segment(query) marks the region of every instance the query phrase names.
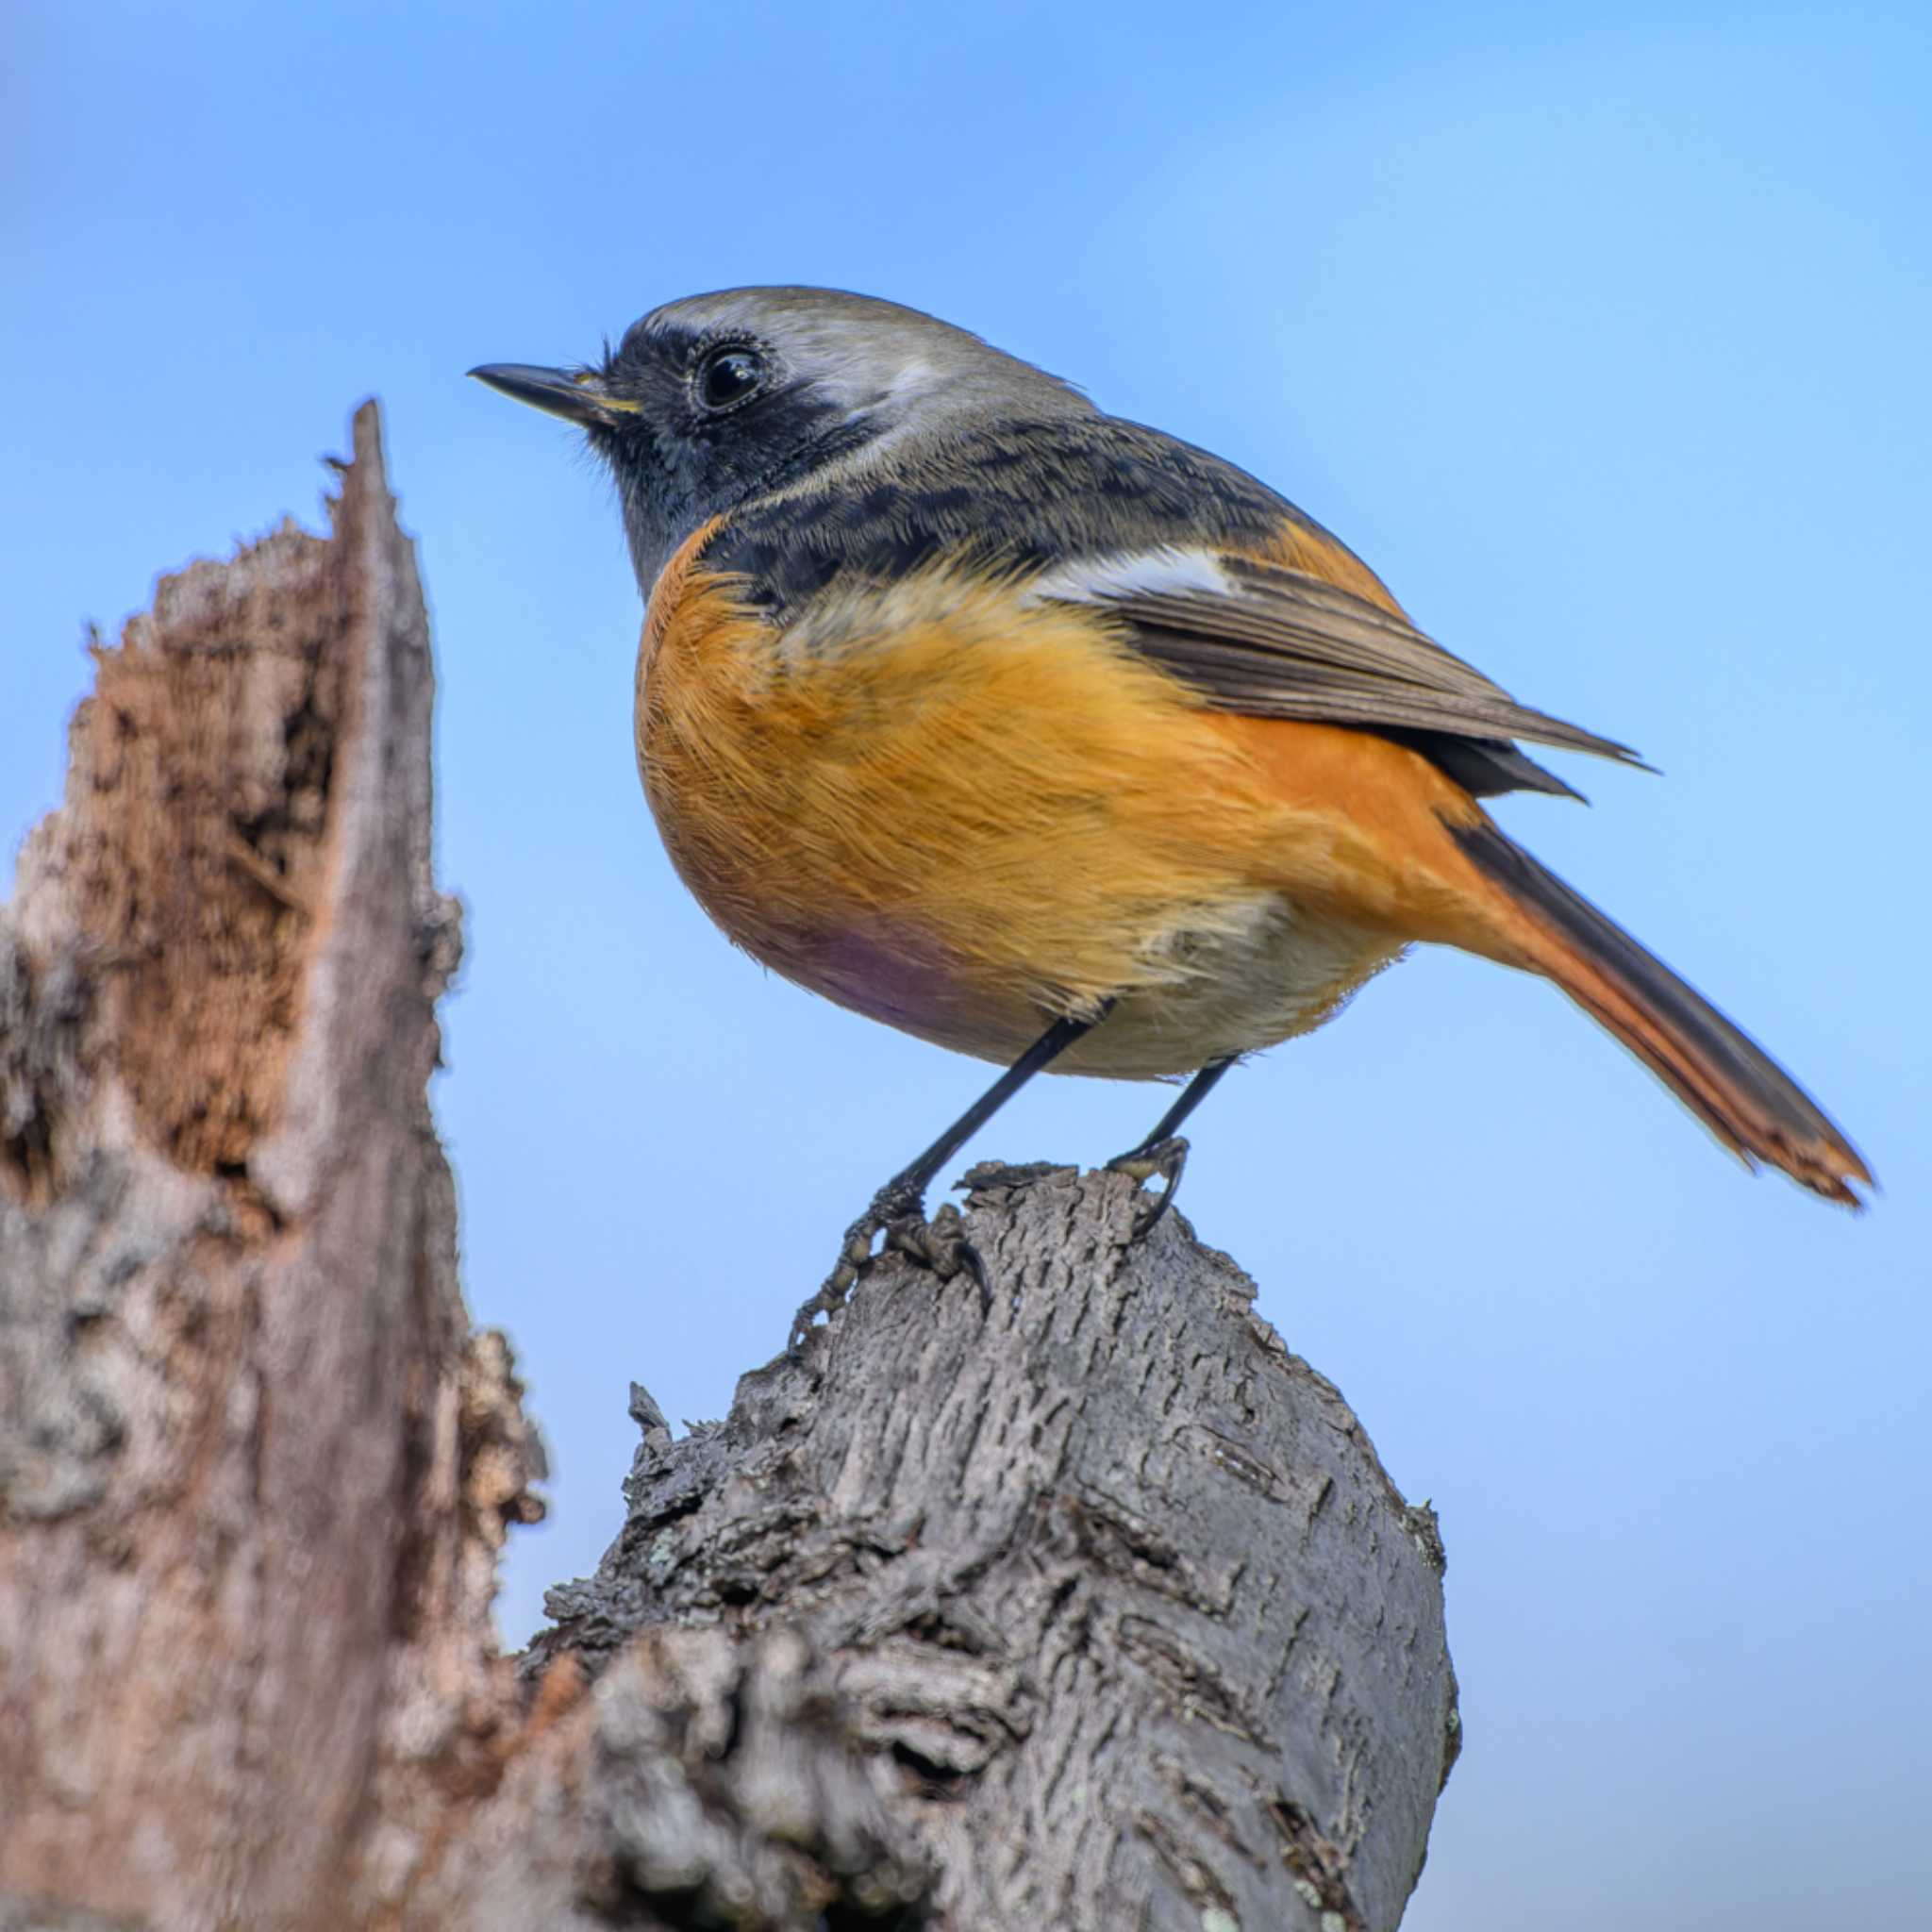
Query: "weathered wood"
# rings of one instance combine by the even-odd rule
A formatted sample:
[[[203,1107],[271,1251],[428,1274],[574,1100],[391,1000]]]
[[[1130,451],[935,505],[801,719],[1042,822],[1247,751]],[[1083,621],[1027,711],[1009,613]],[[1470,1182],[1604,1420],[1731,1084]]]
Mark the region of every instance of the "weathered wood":
[[[456,1282],[454,1193],[425,1100],[439,1044],[433,1007],[458,956],[458,910],[430,881],[430,642],[411,550],[393,523],[373,405],[361,410],[330,539],[285,526],[226,565],[200,564],[158,586],[155,610],[97,657],[97,688],[75,717],[65,804],[30,837],[0,929],[0,1887],[174,1928],[335,1924],[391,1805],[395,1831],[433,1827],[405,1774],[427,1763],[471,1777],[514,1709],[513,1688],[491,1654],[489,1607],[505,1521],[530,1515],[534,1448],[501,1341],[470,1333]]]
[[[1250,1282],[1172,1215],[1144,1244],[1128,1241],[1135,1190],[1122,1175],[982,1169],[967,1209],[996,1298],[888,1257],[804,1348],[743,1377],[730,1418],[675,1441],[643,1391],[626,1522],[596,1576],[553,1593],[557,1623],[520,1664],[496,1654],[488,1620],[496,1550],[541,1466],[504,1341],[470,1331],[456,1283],[454,1194],[424,1099],[458,925],[430,879],[429,641],[410,548],[396,527],[368,408],[327,540],[286,527],[235,559],[164,582],[75,718],[67,802],[31,839],[0,928],[0,1925],[213,1928],[687,1928],[1387,1932],[1401,1917],[1457,1736],[1433,1517],[1402,1501],[1340,1396],[1252,1314]]]
[[[1122,1176],[1055,1171],[1014,1189],[1015,1170],[977,1169],[967,1219],[999,1291],[989,1317],[964,1276],[947,1285],[894,1257],[804,1350],[743,1378],[729,1420],[674,1443],[641,1391],[636,1404],[646,1435],[628,1486],[629,1520],[594,1578],[551,1593],[558,1626],[533,1647],[531,1667],[572,1655],[596,1668],[636,1629],[708,1624],[736,1634],[791,1625],[812,1642],[860,1738],[897,1783],[891,1802],[940,1872],[940,1923],[956,1927],[1393,1927],[1419,1872],[1435,1798],[1457,1748],[1456,1693],[1443,1639],[1441,1545],[1430,1511],[1405,1504],[1341,1396],[1252,1313],[1250,1280],[1171,1216],[1143,1245],[1128,1242],[1135,1191]]]

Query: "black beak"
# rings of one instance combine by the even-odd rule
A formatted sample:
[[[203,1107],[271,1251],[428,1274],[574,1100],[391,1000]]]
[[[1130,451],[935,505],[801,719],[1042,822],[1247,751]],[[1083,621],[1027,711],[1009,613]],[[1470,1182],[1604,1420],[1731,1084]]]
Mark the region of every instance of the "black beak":
[[[638,403],[610,395],[596,373],[517,364],[495,364],[475,367],[467,374],[512,399],[580,425],[609,423],[617,416],[637,412]]]

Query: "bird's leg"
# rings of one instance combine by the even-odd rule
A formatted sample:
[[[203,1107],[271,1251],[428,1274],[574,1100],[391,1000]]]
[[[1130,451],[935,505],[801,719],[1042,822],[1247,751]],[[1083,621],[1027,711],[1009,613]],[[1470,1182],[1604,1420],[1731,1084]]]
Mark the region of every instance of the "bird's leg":
[[[1178,1129],[1235,1061],[1232,1056],[1210,1062],[1197,1073],[1145,1139],[1129,1152],[1106,1163],[1108,1171],[1123,1173],[1142,1183],[1158,1176],[1165,1181],[1163,1191],[1151,1206],[1139,1211],[1130,1237],[1137,1241],[1149,1234],[1171,1205],[1186,1164],[1190,1142],[1178,1136]]]
[[[997,1081],[922,1154],[878,1190],[863,1214],[846,1230],[835,1267],[816,1295],[794,1317],[790,1346],[797,1346],[818,1315],[834,1312],[873,1258],[873,1241],[883,1233],[886,1248],[910,1254],[946,1279],[963,1271],[972,1275],[990,1307],[991,1292],[981,1257],[965,1238],[958,1209],[949,1202],[928,1222],[924,1208],[925,1191],[941,1169],[1036,1074],[1105,1018],[1111,1000],[1091,1018],[1062,1018],[1055,1021]]]

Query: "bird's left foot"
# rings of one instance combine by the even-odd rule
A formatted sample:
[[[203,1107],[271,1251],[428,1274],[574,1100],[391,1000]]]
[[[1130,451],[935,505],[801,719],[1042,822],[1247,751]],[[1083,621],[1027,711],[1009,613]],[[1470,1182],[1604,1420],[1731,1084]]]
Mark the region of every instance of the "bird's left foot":
[[[964,1272],[979,1289],[984,1310],[991,1309],[991,1294],[983,1260],[968,1237],[958,1207],[944,1203],[929,1219],[924,1212],[923,1192],[912,1191],[896,1180],[879,1191],[866,1210],[845,1232],[835,1265],[817,1293],[797,1310],[787,1347],[798,1348],[821,1314],[828,1317],[842,1307],[851,1290],[884,1252],[904,1253],[945,1282]],[[884,1237],[876,1255],[873,1243]]]
[[[1165,1182],[1163,1190],[1152,1203],[1139,1207],[1128,1239],[1137,1242],[1151,1233],[1171,1206],[1186,1165],[1191,1143],[1183,1137],[1171,1136],[1145,1143],[1108,1162],[1106,1171],[1124,1174],[1143,1184],[1158,1177]]]

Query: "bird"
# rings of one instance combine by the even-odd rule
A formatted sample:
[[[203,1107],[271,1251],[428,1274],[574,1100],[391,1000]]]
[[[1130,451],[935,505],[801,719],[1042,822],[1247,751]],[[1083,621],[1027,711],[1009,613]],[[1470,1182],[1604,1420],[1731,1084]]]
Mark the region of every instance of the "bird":
[[[774,971],[851,1010],[1008,1069],[980,1100],[872,1196],[792,1337],[832,1313],[884,1245],[987,1282],[955,1208],[926,1217],[925,1193],[952,1156],[1037,1072],[1189,1082],[1144,1139],[1109,1165],[1162,1188],[1135,1225],[1144,1235],[1174,1195],[1188,1149],[1179,1129],[1230,1066],[1332,1019],[1364,983],[1421,941],[1444,944],[1545,977],[1646,1064],[1731,1154],[1855,1208],[1873,1174],[1841,1129],[1770,1056],[1645,948],[1504,833],[1483,801],[1514,791],[1578,796],[1518,741],[1641,765],[1628,746],[1524,705],[1417,627],[1372,569],[1311,517],[1231,461],[1101,409],[1081,389],[921,310],[836,289],[748,286],[671,301],[644,315],[593,363],[480,365],[472,376],[580,428],[612,477],[644,610],[634,692],[636,749],[644,792],[675,871],[725,936]]]

